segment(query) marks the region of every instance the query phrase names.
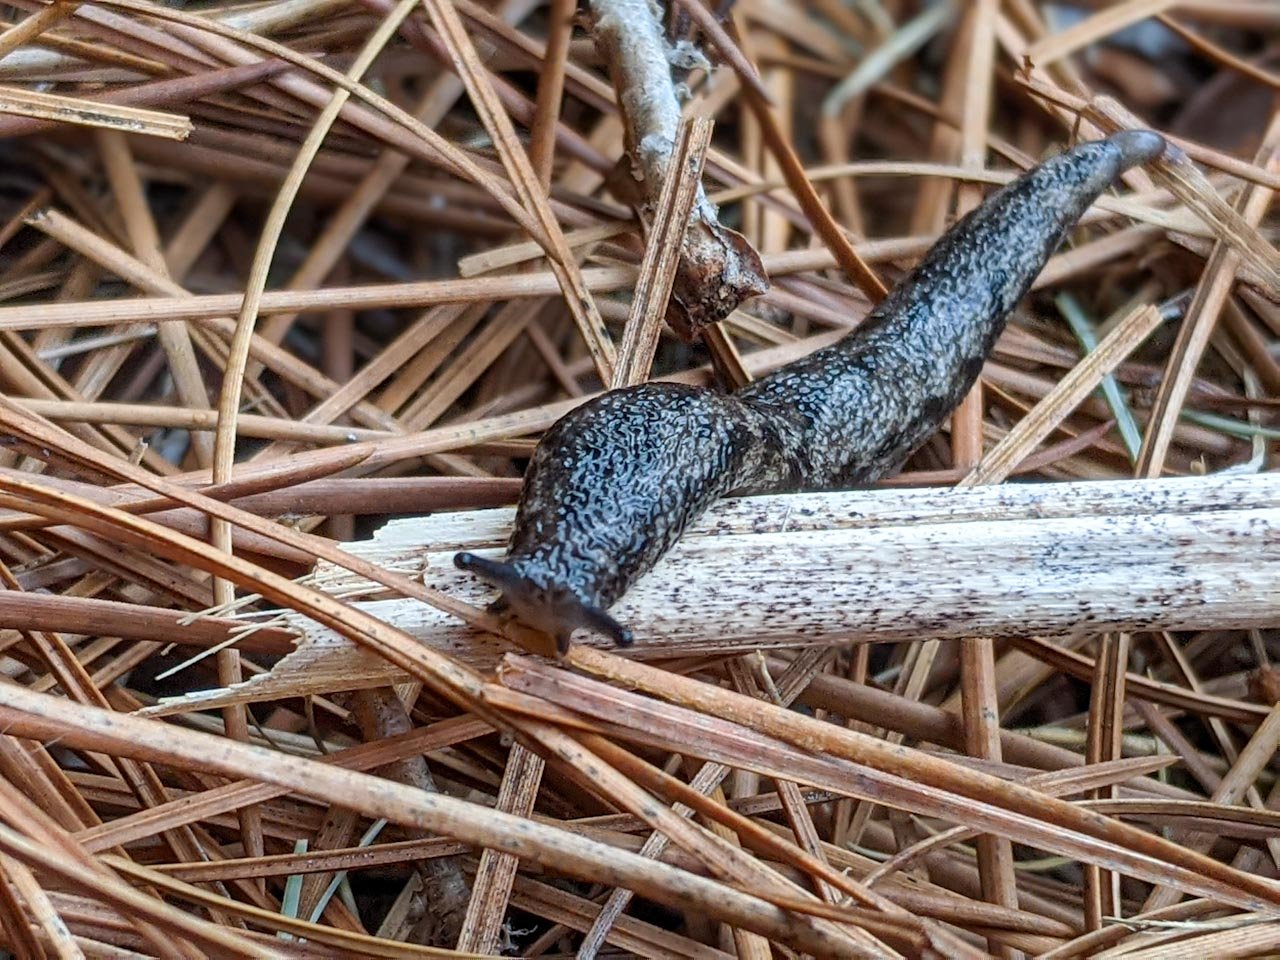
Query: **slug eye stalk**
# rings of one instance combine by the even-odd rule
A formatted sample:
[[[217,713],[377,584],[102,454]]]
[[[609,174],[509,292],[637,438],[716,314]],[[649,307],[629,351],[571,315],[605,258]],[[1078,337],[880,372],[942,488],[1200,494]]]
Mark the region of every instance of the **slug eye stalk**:
[[[511,612],[520,621],[555,637],[560,653],[567,652],[571,633],[579,627],[590,629],[608,637],[620,646],[630,646],[634,641],[634,634],[599,606],[584,601],[566,587],[559,585],[545,587],[519,572],[512,564],[487,558],[468,552],[460,552],[453,557],[456,568],[472,573],[501,592],[501,598],[489,606],[491,611],[497,613]]]

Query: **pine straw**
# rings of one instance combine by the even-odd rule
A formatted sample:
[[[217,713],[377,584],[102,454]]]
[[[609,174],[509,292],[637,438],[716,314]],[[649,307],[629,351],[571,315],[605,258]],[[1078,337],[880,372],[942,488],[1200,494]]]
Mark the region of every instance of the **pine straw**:
[[[575,4],[297,0],[187,10],[130,0],[74,5],[22,0],[0,36],[6,206],[0,226],[0,644],[0,939],[18,957],[419,957],[440,952],[720,957],[863,956],[1242,956],[1279,949],[1276,635],[1231,629],[830,646],[640,663],[582,646],[554,664],[546,644],[406,571],[342,549],[398,514],[510,504],[537,434],[605,384],[661,376],[707,383],[707,357],[730,383],[758,375],[839,337],[981,192],[1071,141],[1143,124],[1166,130],[1179,150],[1098,203],[1037,283],[964,407],[891,483],[925,485],[1256,473],[1268,469],[1280,392],[1280,270],[1268,208],[1280,180],[1276,7],[1269,3],[1089,2],[1076,19],[1043,20],[1049,4],[766,3],[672,4],[667,37],[693,40],[711,64],[691,67],[678,174],[630,196],[615,165],[637,118],[618,116],[609,68],[574,18]],[[758,252],[773,286],[705,331],[706,348],[680,345],[663,322],[698,172],[720,218]],[[218,712],[156,716],[156,699],[261,675],[292,648],[296,622],[320,624],[396,667],[397,687],[350,691],[340,677]],[[379,586],[514,642],[496,671],[482,673],[307,577],[317,560]]]

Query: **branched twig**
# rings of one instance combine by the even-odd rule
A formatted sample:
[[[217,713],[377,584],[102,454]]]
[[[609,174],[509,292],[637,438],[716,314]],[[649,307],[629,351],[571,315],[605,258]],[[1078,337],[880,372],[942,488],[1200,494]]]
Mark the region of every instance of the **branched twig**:
[[[650,0],[595,0],[590,4],[593,37],[603,59],[609,66],[625,125],[629,173],[638,206],[647,217],[652,216],[669,175],[681,117],[680,105],[657,12]],[[681,262],[675,280],[667,321],[685,339],[693,339],[702,328],[727,316],[743,302],[768,290],[768,280],[758,254],[742,235],[720,224],[716,209],[700,184],[684,238]]]

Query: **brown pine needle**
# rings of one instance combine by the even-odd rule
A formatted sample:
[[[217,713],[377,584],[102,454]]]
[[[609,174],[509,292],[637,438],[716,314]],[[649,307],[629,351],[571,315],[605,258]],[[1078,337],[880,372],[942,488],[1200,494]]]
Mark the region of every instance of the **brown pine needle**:
[[[611,387],[617,388],[645,382],[649,375],[681,256],[682,241],[694,203],[697,199],[706,150],[710,142],[713,123],[703,118],[694,118],[683,123],[669,162],[668,173],[648,233],[645,252],[633,292],[631,306]]]
[[[132,107],[86,101],[59,95],[5,87],[0,89],[0,113],[81,126],[94,127],[177,140],[186,140],[194,127],[188,117]]]

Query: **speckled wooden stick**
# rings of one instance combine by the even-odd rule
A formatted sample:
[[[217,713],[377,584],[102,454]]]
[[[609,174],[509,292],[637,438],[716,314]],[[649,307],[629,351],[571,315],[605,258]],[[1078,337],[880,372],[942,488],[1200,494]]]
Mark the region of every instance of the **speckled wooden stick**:
[[[1181,479],[1024,485],[957,490],[880,490],[742,498],[722,501],[692,526],[678,546],[634,587],[618,608],[637,631],[632,656],[650,658],[851,641],[896,641],[932,637],[1056,635],[1112,629],[1223,629],[1273,625],[1280,620],[1280,474]],[[372,540],[346,545],[346,549],[472,602],[482,602],[484,589],[451,567],[457,548],[498,555],[511,524],[511,509],[458,512],[390,523]],[[249,699],[351,688],[395,679],[385,664],[299,616],[291,620],[307,637],[300,650],[232,696]],[[490,668],[508,645],[415,600],[358,598],[384,596],[374,585],[323,564],[315,575],[322,589],[357,601],[370,612],[477,667]]]

